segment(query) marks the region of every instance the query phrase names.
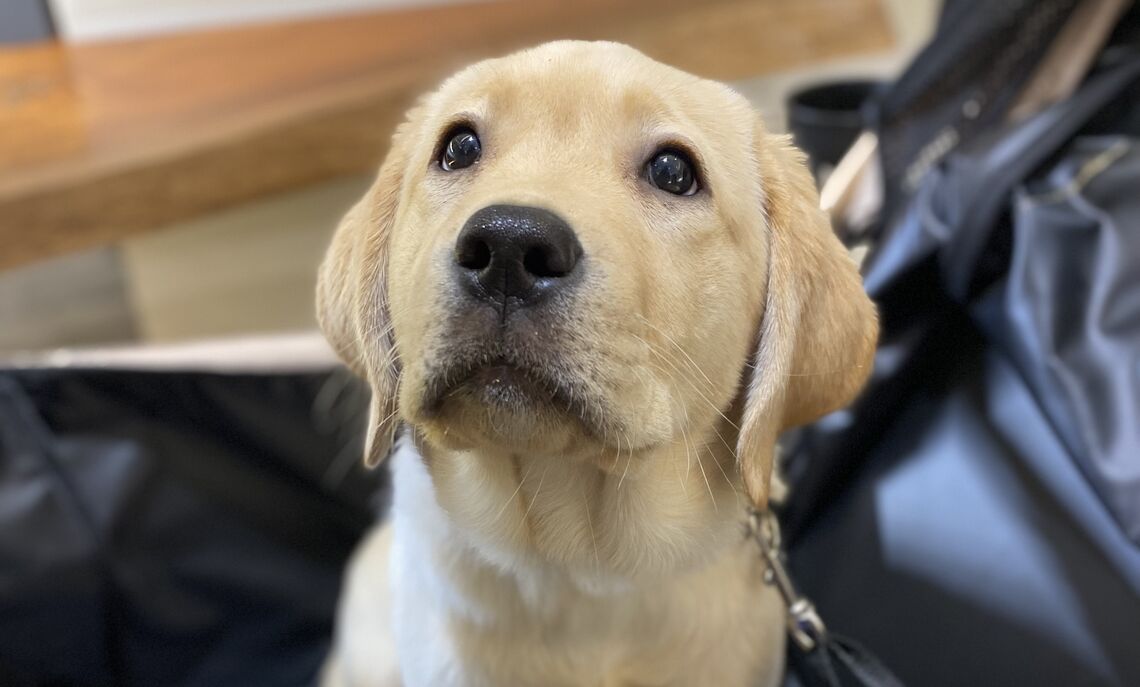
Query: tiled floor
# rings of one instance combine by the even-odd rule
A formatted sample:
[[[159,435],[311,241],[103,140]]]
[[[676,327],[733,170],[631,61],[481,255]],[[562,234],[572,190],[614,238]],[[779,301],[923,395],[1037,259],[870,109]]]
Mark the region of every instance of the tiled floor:
[[[129,241],[122,246],[79,255],[0,275],[0,350],[34,349],[123,341],[170,341],[312,328],[315,269],[337,219],[366,188],[368,178],[349,179],[262,201],[166,229]],[[887,76],[897,71],[929,35],[939,4],[938,0],[884,0],[899,39],[896,48],[886,53],[813,66],[796,72],[767,75],[735,84],[763,112],[774,129],[783,127],[783,100],[790,91],[810,81],[855,76]]]

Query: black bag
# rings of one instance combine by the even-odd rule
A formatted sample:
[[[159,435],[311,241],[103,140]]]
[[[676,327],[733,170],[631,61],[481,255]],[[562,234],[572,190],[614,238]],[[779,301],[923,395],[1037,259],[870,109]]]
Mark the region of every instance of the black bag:
[[[879,137],[887,199],[865,269],[866,287],[881,309],[882,333],[873,379],[857,404],[787,438],[785,458],[793,489],[782,517],[797,580],[832,628],[859,638],[908,684],[925,686],[1140,685],[1140,313],[1140,51],[1136,40],[1140,14],[1133,6],[1076,94],[1023,122],[1005,124],[1011,84],[1022,83],[1049,25],[1072,3],[983,3],[959,1],[946,9],[939,35],[902,78],[869,105]],[[987,17],[1039,12],[1040,41],[1028,40],[1015,53],[1029,56],[1021,67],[988,53],[1005,82],[985,83],[986,66],[967,54],[1000,33]],[[962,102],[981,93],[994,110],[963,119]],[[947,131],[955,143],[931,160],[920,160]],[[1007,45],[1028,29],[1024,15],[1004,29]]]
[[[343,372],[232,374],[114,370],[41,369],[0,371],[0,686],[201,686],[310,685],[327,650],[343,567],[358,538],[374,520],[374,501],[383,472],[365,473],[359,465],[366,391]]]

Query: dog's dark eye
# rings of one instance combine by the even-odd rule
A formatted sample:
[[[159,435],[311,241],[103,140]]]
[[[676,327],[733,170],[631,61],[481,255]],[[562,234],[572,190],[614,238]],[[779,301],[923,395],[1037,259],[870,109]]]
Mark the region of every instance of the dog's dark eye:
[[[475,133],[469,129],[463,128],[451,132],[441,153],[439,163],[442,169],[449,171],[469,167],[477,161],[481,154],[481,144]]]
[[[685,196],[692,195],[699,189],[693,169],[693,165],[685,155],[679,152],[670,150],[659,151],[648,163],[646,171],[649,182],[658,188],[672,194]]]

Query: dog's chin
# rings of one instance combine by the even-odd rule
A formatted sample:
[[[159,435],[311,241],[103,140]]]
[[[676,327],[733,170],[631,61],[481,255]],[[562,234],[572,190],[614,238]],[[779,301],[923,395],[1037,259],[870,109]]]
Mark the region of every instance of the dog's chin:
[[[495,364],[477,370],[459,386],[458,392],[481,408],[485,408],[488,413],[507,416],[519,416],[524,419],[545,413],[552,405],[555,399],[553,393],[543,387],[541,383],[517,368],[507,364]]]
[[[590,437],[582,414],[568,398],[568,392],[558,383],[532,371],[528,371],[504,362],[497,361],[456,376],[452,384],[429,383],[423,400],[420,427],[431,440],[446,448],[462,450],[485,447],[515,451],[552,450]]]

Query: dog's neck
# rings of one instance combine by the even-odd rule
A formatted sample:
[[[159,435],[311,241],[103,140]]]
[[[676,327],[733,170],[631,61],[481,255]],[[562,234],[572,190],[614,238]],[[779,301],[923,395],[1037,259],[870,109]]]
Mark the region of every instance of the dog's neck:
[[[705,486],[697,466],[679,501],[632,466],[625,478],[597,474],[597,468],[572,462],[538,460],[531,468],[531,476],[509,480],[513,466],[466,485],[469,492],[494,494],[496,499],[453,502],[455,483],[436,490],[437,461],[493,459],[484,455],[423,456],[407,441],[393,456],[395,483],[394,525],[395,541],[389,569],[395,592],[394,616],[402,624],[403,655],[429,657],[430,665],[441,665],[441,656],[452,656],[449,670],[488,676],[485,684],[581,684],[582,676],[607,674],[645,660],[682,684],[704,684],[709,669],[698,661],[713,651],[731,676],[769,665],[778,675],[782,652],[780,599],[763,581],[763,564],[743,526],[745,509],[724,477]],[[452,467],[463,480],[480,474]],[[727,636],[747,637],[746,642],[724,643]],[[595,490],[591,497],[579,495],[585,485]],[[518,679],[518,671],[529,671],[530,680]],[[703,666],[700,673],[684,673],[694,665]],[[745,684],[733,678],[716,684]],[[709,490],[718,501],[711,509]],[[429,684],[443,683],[435,673]],[[704,501],[689,503],[699,492]],[[610,680],[590,684],[619,684]]]
[[[541,455],[522,456],[496,451],[451,452],[405,441],[394,458],[396,517],[434,560],[427,563],[461,588],[473,578],[502,577],[515,587],[521,603],[540,598],[549,599],[565,593],[614,594],[648,580],[661,580],[711,565],[726,549],[740,545],[745,508],[731,453],[714,436],[714,442],[665,447],[646,454],[629,456],[610,471],[588,461]]]

